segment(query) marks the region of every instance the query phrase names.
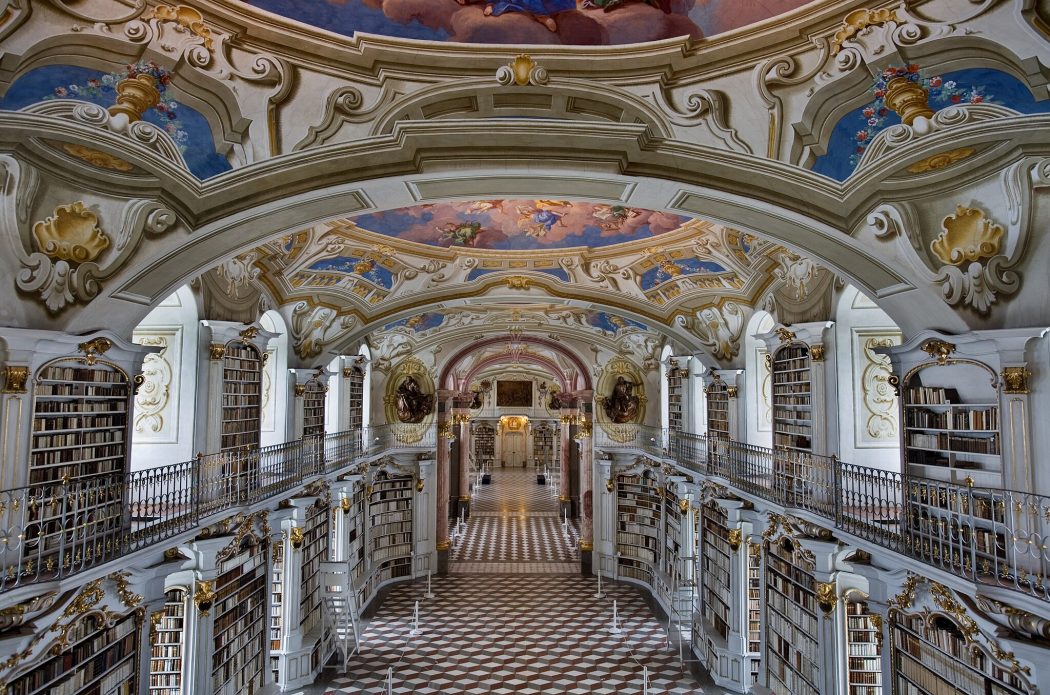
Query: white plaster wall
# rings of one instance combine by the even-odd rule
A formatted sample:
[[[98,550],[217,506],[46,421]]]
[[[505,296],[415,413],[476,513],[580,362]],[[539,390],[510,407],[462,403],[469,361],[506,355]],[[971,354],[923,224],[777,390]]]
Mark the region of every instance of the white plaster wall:
[[[265,330],[281,334],[276,338],[271,340],[267,347],[269,357],[264,368],[263,379],[263,397],[260,440],[263,447],[285,442],[288,438],[287,431],[294,412],[289,409],[289,397],[290,391],[288,365],[288,328],[283,318],[278,312],[271,310],[264,313],[259,322]]]
[[[705,434],[707,430],[706,400],[704,390],[703,376],[707,369],[697,358],[693,357],[689,360],[690,408],[691,426],[686,426],[687,431],[698,434]]]
[[[339,407],[344,386],[342,377],[343,357],[336,357],[325,367],[331,375],[328,381],[328,390],[325,401],[325,433],[335,433],[341,431]]]
[[[745,338],[745,365],[746,383],[741,391],[745,398],[745,425],[742,429],[746,443],[772,448],[771,378],[765,359],[766,347],[764,342],[755,338],[755,335],[768,332],[775,326],[775,320],[768,312],[759,310],[753,314],[746,329]]]
[[[885,370],[872,362],[872,353],[864,347],[872,342],[900,344],[901,332],[888,315],[855,288],[850,285],[840,296],[836,309],[834,336],[838,394],[839,458],[846,462],[888,470],[900,471],[900,439],[899,406],[896,398],[886,402],[884,377],[889,371],[888,358],[878,358],[885,366]]]
[[[1029,385],[1031,391],[1027,424],[1031,439],[1033,492],[1043,495],[1050,495],[1050,459],[1047,455],[1050,450],[1050,428],[1043,425],[1046,413],[1050,412],[1050,337],[1045,337],[1033,342],[1030,348],[1029,367],[1031,373]]]
[[[137,396],[133,414],[130,464],[133,471],[187,461],[194,457],[194,427],[198,362],[196,358],[199,328],[195,300],[189,288],[184,286],[161,302],[136,328],[133,334],[133,342],[164,347],[155,357],[148,357],[143,368],[146,379]]]

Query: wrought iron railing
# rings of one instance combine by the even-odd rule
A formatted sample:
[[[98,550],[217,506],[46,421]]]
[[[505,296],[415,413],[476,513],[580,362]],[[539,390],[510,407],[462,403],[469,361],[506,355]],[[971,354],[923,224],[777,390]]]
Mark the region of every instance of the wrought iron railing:
[[[209,517],[237,507],[244,507],[296,489],[318,476],[335,474],[367,457],[389,450],[431,448],[436,440],[434,432],[397,425],[383,425],[365,429],[311,437],[272,446],[240,449],[199,456],[191,461],[121,474],[100,475],[84,479],[40,483],[0,492],[0,592],[28,584],[65,578],[193,530]]]
[[[837,458],[750,445],[730,440],[673,431],[667,453],[681,465],[707,477],[724,481],[729,488],[796,510],[803,510],[829,521],[832,527],[978,583],[1009,589],[1050,601],[1050,552],[1050,497],[1017,491],[983,488],[971,485],[907,476],[900,473],[841,462]],[[595,439],[595,446],[644,448],[644,434],[626,443]]]
[[[599,423],[593,429],[594,447],[638,449],[646,453],[658,456],[663,456],[669,454],[670,440],[670,430],[635,424],[621,424]]]

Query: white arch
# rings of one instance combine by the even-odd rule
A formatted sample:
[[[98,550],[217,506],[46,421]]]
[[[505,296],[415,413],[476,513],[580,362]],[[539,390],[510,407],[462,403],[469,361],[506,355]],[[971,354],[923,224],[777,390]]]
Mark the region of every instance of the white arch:
[[[891,470],[900,470],[898,406],[885,379],[889,375],[888,359],[877,357],[869,348],[874,344],[900,344],[901,331],[888,315],[855,287],[847,286],[836,303],[834,335],[839,408],[839,455],[844,460],[863,465]],[[881,369],[876,363],[884,360],[887,368]]]
[[[191,460],[194,456],[194,420],[198,365],[199,324],[196,300],[190,288],[184,285],[162,301],[136,326],[132,337],[135,342],[163,348],[154,356],[147,357],[143,367],[144,382],[135,398],[130,451],[130,466],[133,471]]]

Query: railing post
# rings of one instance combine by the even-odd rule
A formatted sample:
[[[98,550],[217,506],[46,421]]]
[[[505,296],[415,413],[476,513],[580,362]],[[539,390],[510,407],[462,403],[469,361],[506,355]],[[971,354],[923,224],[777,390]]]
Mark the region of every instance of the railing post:
[[[834,496],[833,510],[835,526],[842,529],[842,499],[843,493],[841,468],[836,455],[832,454],[830,458],[833,476],[833,488],[832,492]]]

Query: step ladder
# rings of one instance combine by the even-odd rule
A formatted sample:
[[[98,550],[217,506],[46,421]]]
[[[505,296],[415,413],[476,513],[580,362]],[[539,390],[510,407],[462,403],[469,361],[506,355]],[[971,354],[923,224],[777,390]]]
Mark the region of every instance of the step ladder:
[[[352,657],[360,651],[360,615],[357,594],[352,585],[349,570],[349,563],[339,562],[322,562],[319,567],[322,574],[323,603],[327,620],[330,625],[336,653],[340,654],[342,674],[347,672],[347,665]]]

